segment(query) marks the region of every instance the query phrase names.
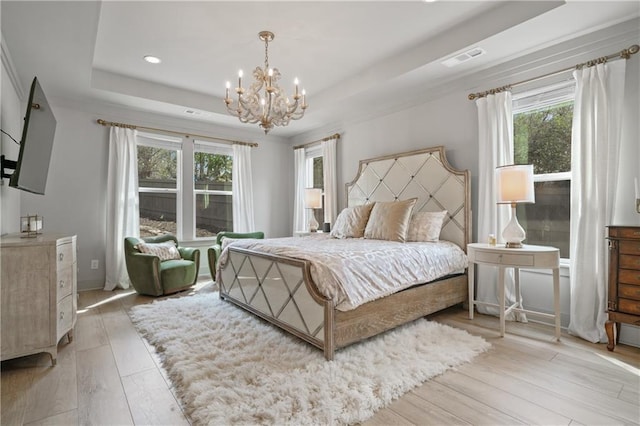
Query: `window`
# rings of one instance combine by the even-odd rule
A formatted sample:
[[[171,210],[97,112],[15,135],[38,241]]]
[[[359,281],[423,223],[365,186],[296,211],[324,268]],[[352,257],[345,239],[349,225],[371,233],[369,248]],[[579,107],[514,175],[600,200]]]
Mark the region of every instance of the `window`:
[[[532,92],[513,96],[514,164],[534,164],[535,204],[518,204],[517,209],[517,218],[527,233],[526,243],[559,247],[561,258],[569,258],[571,159],[571,134],[575,84],[571,81]]]
[[[306,170],[306,183],[305,187],[310,188],[318,188],[324,191],[323,160],[322,149],[320,145],[317,145],[305,150],[306,164],[305,168]],[[323,208],[319,209],[314,209],[313,212],[315,218],[320,225],[320,230],[322,229],[322,225],[324,222],[324,196],[323,198]]]
[[[201,142],[196,142],[194,150],[194,180],[195,218],[196,237],[212,237],[220,231],[233,229],[232,190],[232,174],[233,160],[232,149],[228,146],[223,146]]]
[[[159,235],[166,233],[178,234],[178,224],[181,211],[179,205],[181,201],[180,192],[181,157],[180,140],[166,138],[148,134],[139,134],[137,150],[138,162],[139,206],[140,214],[140,235],[143,237]]]
[[[144,237],[172,233],[180,240],[192,241],[201,238],[213,238],[220,230],[233,230],[232,201],[232,181],[233,151],[230,146],[194,140],[189,138],[176,138],[162,135],[139,132],[137,142],[140,216],[140,235]]]

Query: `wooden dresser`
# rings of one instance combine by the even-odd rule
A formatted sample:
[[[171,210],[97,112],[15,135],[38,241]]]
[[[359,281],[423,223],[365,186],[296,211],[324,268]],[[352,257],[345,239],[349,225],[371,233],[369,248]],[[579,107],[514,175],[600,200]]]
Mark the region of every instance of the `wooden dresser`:
[[[52,365],[56,364],[58,342],[65,335],[72,340],[77,308],[77,281],[76,236],[45,234],[32,238],[22,238],[21,234],[10,234],[0,238],[1,300],[1,360],[9,359],[37,353],[46,352],[51,355]]]
[[[608,313],[608,320],[605,325],[608,338],[608,350],[612,351],[618,341],[621,323],[625,323],[640,326],[640,227],[608,226],[609,252]]]

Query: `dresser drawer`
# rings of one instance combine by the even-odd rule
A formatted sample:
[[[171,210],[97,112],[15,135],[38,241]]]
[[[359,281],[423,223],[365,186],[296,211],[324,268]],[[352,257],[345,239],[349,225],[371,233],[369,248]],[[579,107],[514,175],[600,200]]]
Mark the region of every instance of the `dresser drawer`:
[[[618,272],[618,281],[621,283],[636,285],[640,285],[640,271],[636,270],[626,269],[620,269]]]
[[[512,254],[508,253],[504,254],[500,253],[494,253],[481,251],[477,251],[475,255],[476,260],[482,263],[505,264],[512,266],[519,267],[534,266],[534,255],[518,254]]]
[[[640,301],[640,286],[620,284],[618,287],[618,294],[619,298],[624,298],[636,300]]]
[[[70,330],[71,330],[73,322],[73,296],[69,295],[60,301],[57,305],[57,341],[59,341],[62,336]]]
[[[618,311],[625,313],[636,315],[640,315],[640,301],[628,299],[620,298],[618,301]]]
[[[621,240],[619,244],[619,251],[621,254],[640,255],[640,240],[638,241],[625,240]]]
[[[640,227],[609,227],[609,237],[621,238],[632,239],[640,239]]]
[[[73,243],[64,243],[66,244],[61,244],[57,246],[56,254],[58,269],[64,268],[72,264],[74,262]]]
[[[73,287],[73,266],[69,266],[58,270],[56,278],[56,284],[57,300],[58,302],[67,296],[71,294]]]
[[[619,267],[624,269],[640,270],[640,256],[626,255],[619,255]]]

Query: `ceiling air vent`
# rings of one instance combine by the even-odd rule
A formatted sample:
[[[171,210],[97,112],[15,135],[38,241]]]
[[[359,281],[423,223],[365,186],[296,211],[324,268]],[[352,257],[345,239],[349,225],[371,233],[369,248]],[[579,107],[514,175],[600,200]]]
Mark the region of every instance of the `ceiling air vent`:
[[[453,67],[472,59],[480,56],[486,53],[483,49],[479,48],[474,48],[462,53],[457,55],[453,57],[447,59],[442,62],[442,64],[448,67]]]

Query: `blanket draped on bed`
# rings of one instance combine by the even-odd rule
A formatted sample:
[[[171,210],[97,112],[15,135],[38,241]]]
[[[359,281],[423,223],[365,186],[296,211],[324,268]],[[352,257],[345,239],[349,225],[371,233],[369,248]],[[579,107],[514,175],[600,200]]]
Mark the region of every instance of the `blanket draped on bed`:
[[[365,239],[335,239],[323,234],[307,237],[294,237],[259,240],[235,240],[226,245],[219,262],[219,268],[225,265],[228,260],[228,247],[233,246],[261,252],[310,261],[311,265],[310,272],[319,292],[326,297],[335,301],[337,310],[347,311],[363,304],[415,285],[432,281],[451,274],[463,272],[467,265],[467,257],[463,250],[455,244],[447,241],[431,242],[399,242]]]

